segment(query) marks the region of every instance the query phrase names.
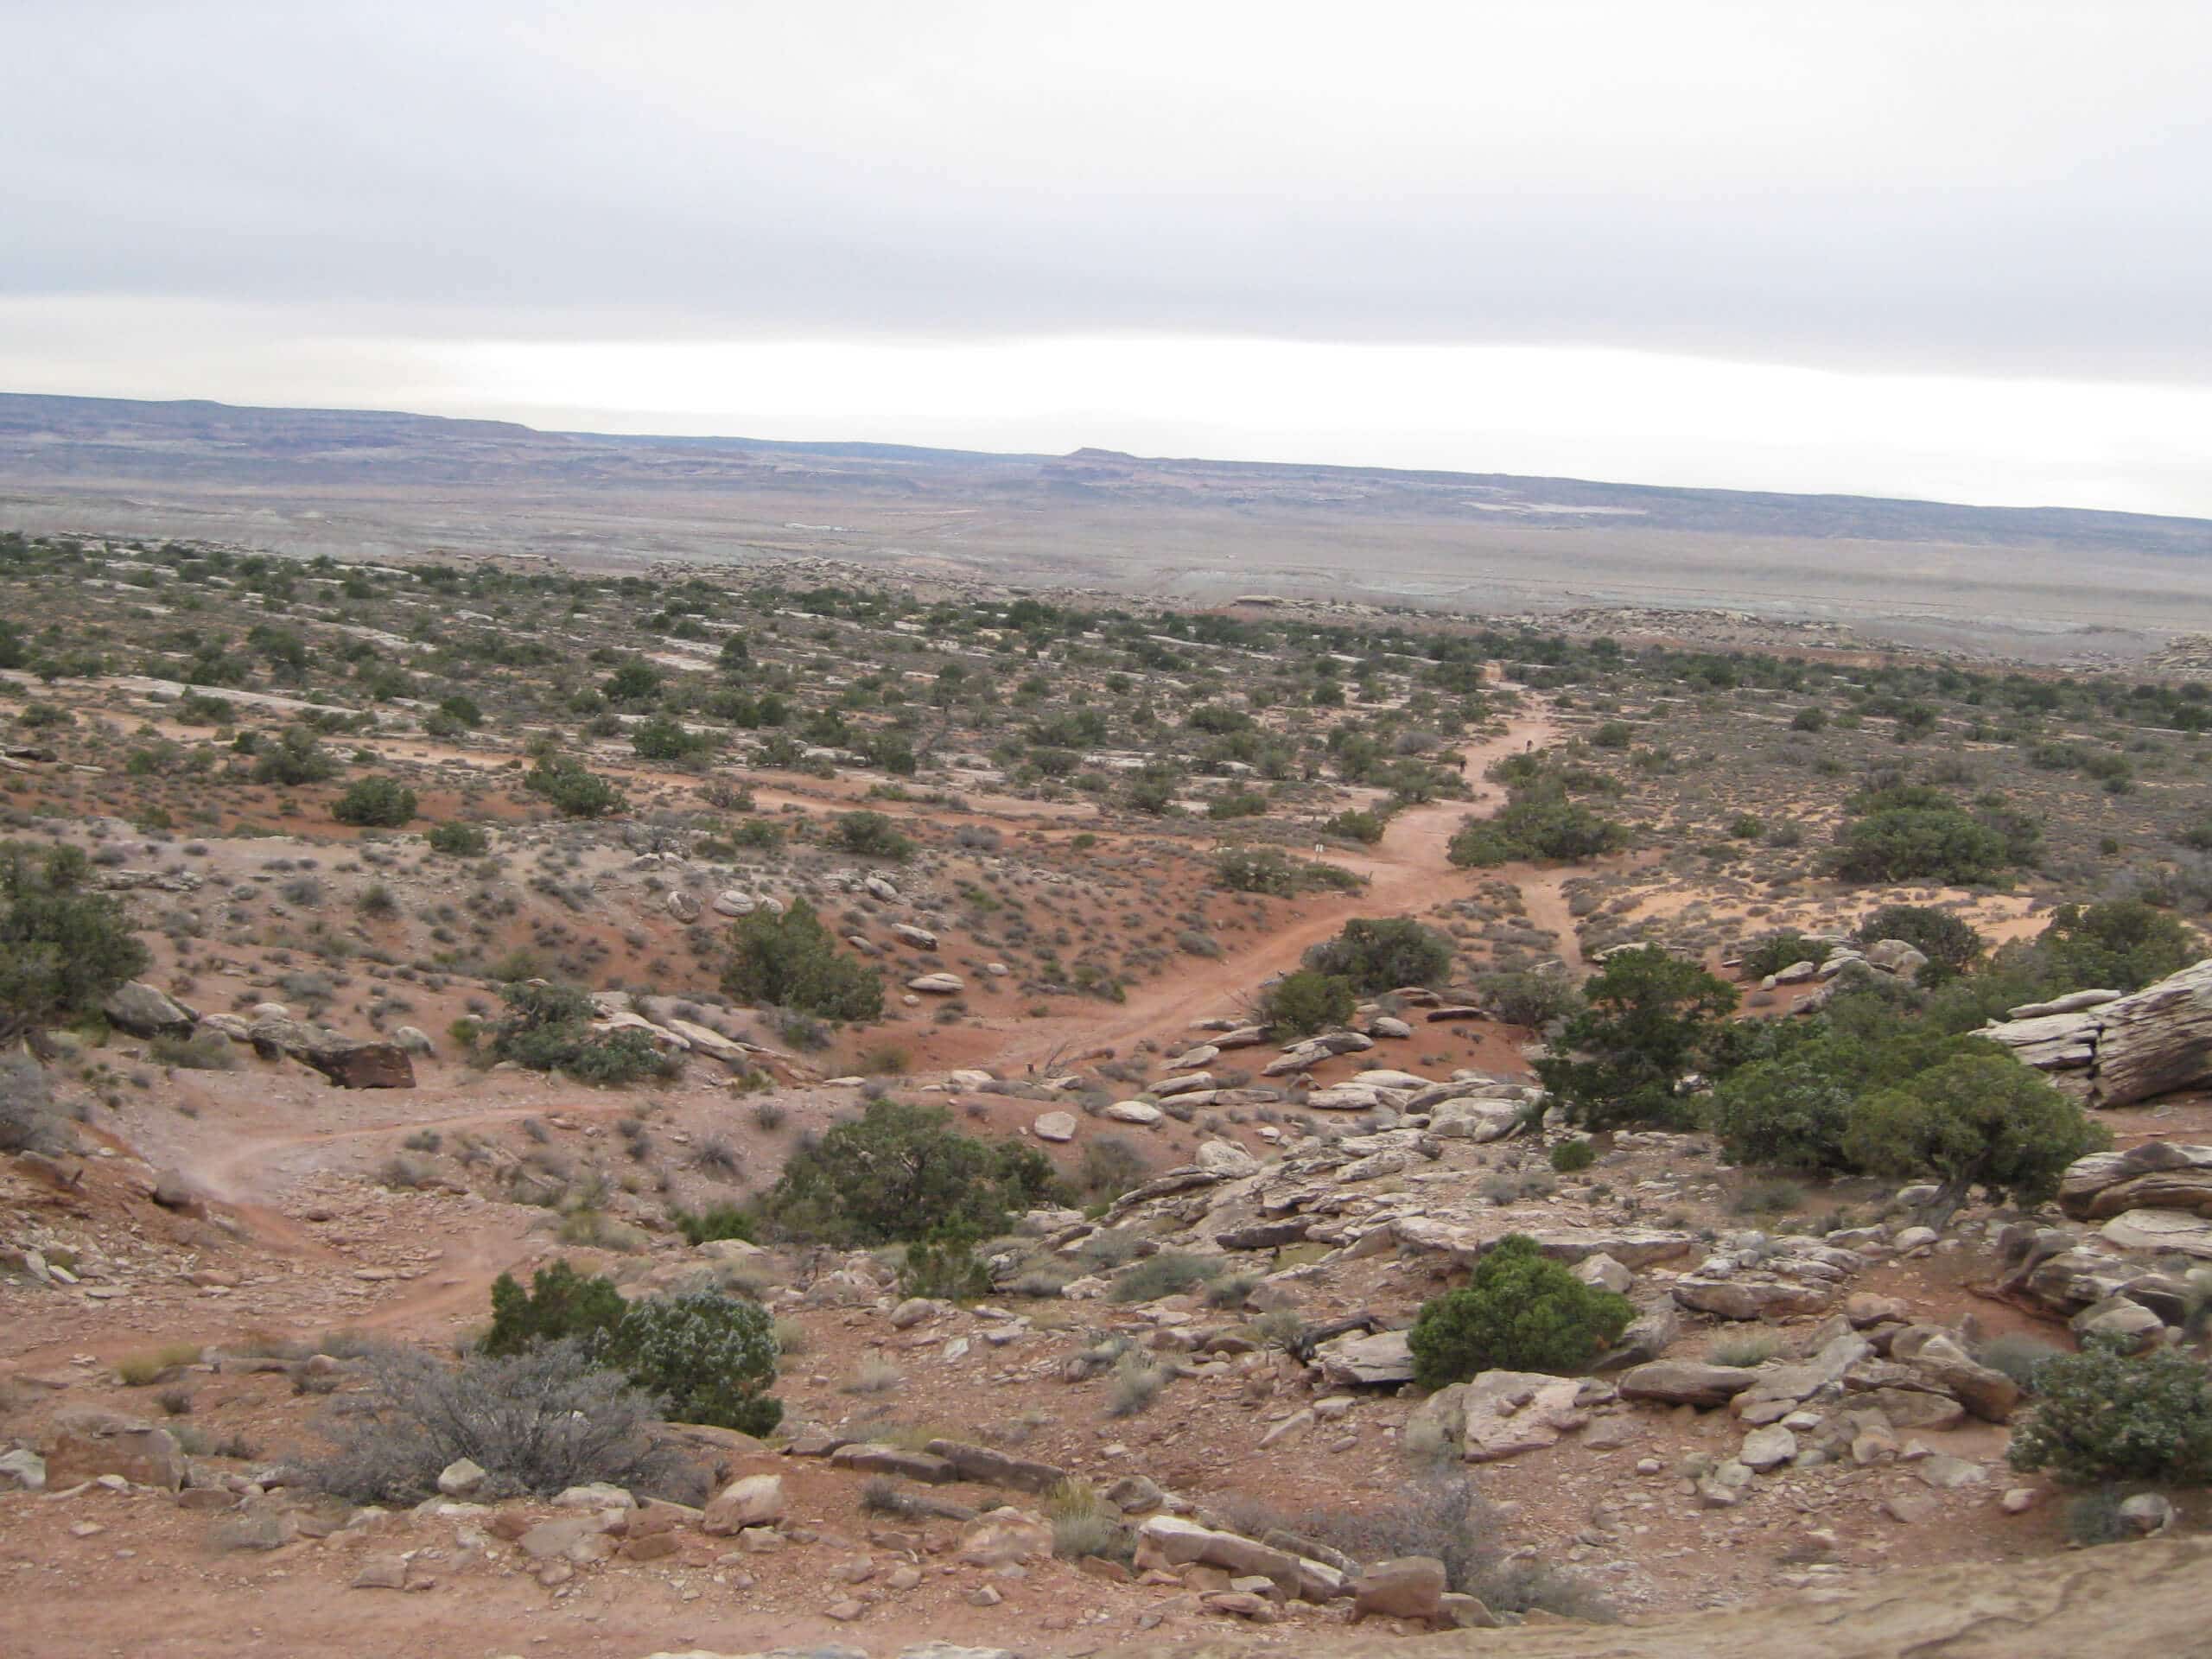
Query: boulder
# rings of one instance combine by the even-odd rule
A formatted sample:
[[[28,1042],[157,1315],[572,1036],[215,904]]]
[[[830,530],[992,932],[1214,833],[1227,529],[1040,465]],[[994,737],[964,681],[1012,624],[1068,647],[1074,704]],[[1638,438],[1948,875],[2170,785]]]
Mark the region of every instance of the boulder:
[[[1185,1076],[1166,1079],[1152,1086],[1148,1091],[1156,1098],[1166,1099],[1178,1096],[1214,1090],[1217,1085],[1215,1077],[1201,1070]]]
[[[964,989],[964,982],[959,975],[945,971],[937,971],[918,976],[906,982],[908,989],[927,995],[957,995]]]
[[[1260,1161],[1243,1147],[1230,1141],[1211,1141],[1200,1143],[1193,1155],[1193,1160],[1198,1166],[1235,1179],[1257,1173],[1261,1167]]]
[[[188,1461],[174,1435],[163,1428],[130,1424],[92,1414],[63,1426],[43,1455],[48,1484],[66,1487],[104,1475],[118,1475],[135,1484],[176,1491],[184,1484]]]
[[[393,1039],[410,1058],[434,1058],[435,1045],[428,1034],[420,1028],[411,1026],[400,1026],[394,1030]]]
[[[44,1459],[30,1449],[19,1447],[0,1452],[0,1491],[18,1491],[35,1492],[42,1491],[47,1484],[47,1466]]]
[[[1620,1376],[1618,1385],[1623,1398],[1650,1401],[1673,1405],[1687,1404],[1701,1408],[1718,1408],[1751,1386],[1758,1378],[1751,1370],[1688,1360],[1662,1360],[1635,1366]]]
[[[1865,948],[1864,957],[1870,966],[1908,981],[1916,981],[1928,964],[1929,958],[1916,947],[1904,940],[1887,938],[1872,942]]]
[[[951,1465],[944,1459],[925,1452],[912,1452],[883,1443],[861,1442],[839,1446],[829,1455],[831,1465],[856,1472],[900,1477],[930,1484],[943,1484],[957,1478]]]
[[[930,931],[915,925],[901,922],[893,922],[888,929],[896,939],[915,949],[927,952],[934,952],[938,947],[938,937]]]
[[[1467,1462],[1493,1461],[1555,1445],[1563,1433],[1580,1427],[1587,1417],[1576,1405],[1581,1385],[1578,1378],[1493,1370],[1471,1379],[1463,1402],[1462,1452]]]
[[[1832,1294],[1827,1287],[1780,1280],[1692,1274],[1677,1281],[1671,1291],[1675,1300],[1685,1308],[1735,1320],[1756,1320],[1821,1311],[1827,1306]]]
[[[2063,1212],[2077,1220],[2103,1220],[2132,1210],[2165,1210],[2212,1216],[2212,1146],[2151,1140],[2123,1152],[2094,1154],[2075,1161],[2062,1175],[2058,1199]]]
[[[133,980],[108,995],[102,1006],[102,1012],[111,1024],[134,1036],[149,1039],[162,1035],[188,1035],[200,1019],[196,1013],[149,984]]]
[[[2124,1105],[2212,1080],[2212,958],[2190,966],[2138,992],[2064,1012],[2011,1019],[1983,1028],[1981,1034],[2011,1048],[2018,1059],[2053,1074],[2053,1080],[2094,1108]]]
[[[682,889],[672,889],[665,894],[664,906],[672,918],[687,925],[699,919],[702,913],[702,905],[696,896]]]
[[[1038,1515],[1009,1507],[987,1512],[964,1526],[957,1552],[957,1560],[969,1566],[997,1568],[1049,1560],[1052,1550],[1052,1527]]]
[[[395,1042],[359,1042],[325,1028],[282,1017],[256,1019],[248,1028],[248,1036],[257,1055],[265,1059],[293,1058],[322,1073],[336,1086],[355,1089],[415,1087],[415,1077],[408,1052]]]
[[[933,1440],[926,1444],[925,1452],[946,1462],[962,1480],[1046,1496],[1069,1478],[1068,1471],[1059,1466],[1018,1458],[981,1446],[944,1440]]]
[[[1608,1255],[1600,1252],[1586,1257],[1571,1269],[1574,1277],[1585,1284],[1624,1295],[1633,1286],[1633,1275],[1626,1267]]]
[[[1103,1109],[1102,1116],[1116,1122],[1147,1127],[1156,1125],[1163,1120],[1165,1115],[1159,1107],[1140,1100],[1126,1100],[1112,1103]]]
[[[1338,1388],[1394,1386],[1413,1381],[1414,1365],[1406,1331],[1389,1331],[1369,1335],[1346,1334],[1317,1345],[1313,1356],[1328,1385]]]
[[[1052,1142],[1068,1142],[1074,1138],[1077,1125],[1074,1114],[1065,1111],[1054,1111],[1039,1115],[1032,1123],[1032,1131],[1039,1139]]]
[[[457,1498],[473,1498],[481,1489],[488,1478],[486,1471],[473,1460],[464,1458],[450,1463],[441,1472],[436,1480],[437,1490],[443,1496]]]
[[[1445,1101],[1432,1109],[1429,1132],[1440,1137],[1469,1140],[1480,1144],[1500,1139],[1511,1133],[1520,1117],[1522,1108],[1516,1102],[1463,1098]]]
[[[757,908],[757,902],[752,894],[731,888],[718,893],[713,901],[713,908],[718,913],[727,917],[740,918],[749,915]]]
[[[732,1481],[709,1499],[700,1521],[702,1529],[709,1535],[731,1535],[751,1527],[776,1525],[786,1512],[780,1476],[760,1473]]]
[[[1354,1621],[1373,1615],[1433,1620],[1439,1616],[1449,1585],[1443,1561],[1432,1557],[1409,1556],[1377,1562],[1366,1568],[1351,1584]]]
[[[2105,1241],[2122,1249],[2183,1254],[2202,1259],[2212,1259],[2212,1217],[2175,1210],[2158,1209],[2132,1209],[2107,1221],[2101,1230]]]
[[[1797,1454],[1798,1448],[1796,1435],[1787,1427],[1777,1424],[1754,1429],[1747,1435],[1738,1453],[1738,1460],[1756,1472],[1765,1472],[1791,1461]]]

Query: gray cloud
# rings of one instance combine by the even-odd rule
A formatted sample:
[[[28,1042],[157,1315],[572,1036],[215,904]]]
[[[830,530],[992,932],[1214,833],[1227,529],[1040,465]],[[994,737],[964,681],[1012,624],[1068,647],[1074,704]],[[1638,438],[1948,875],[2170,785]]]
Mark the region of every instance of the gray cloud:
[[[1,295],[150,296],[306,306],[456,335],[1007,334],[1137,331],[1343,340],[1594,343],[1813,362],[2127,378],[2211,377],[2211,130],[2202,92],[2212,17],[2201,5],[1580,4],[1388,7],[733,6],[598,0],[543,9],[391,0],[376,7],[108,2],[0,6],[12,61],[0,86]]]

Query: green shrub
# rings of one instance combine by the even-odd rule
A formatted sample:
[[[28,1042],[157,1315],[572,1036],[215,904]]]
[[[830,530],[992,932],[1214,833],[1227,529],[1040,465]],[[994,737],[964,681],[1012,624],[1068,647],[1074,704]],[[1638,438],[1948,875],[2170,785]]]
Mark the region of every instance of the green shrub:
[[[1293,860],[1275,849],[1235,849],[1221,854],[1215,861],[1214,879],[1218,886],[1231,891],[1289,898],[1310,890],[1353,890],[1363,884],[1363,878],[1325,861]]]
[[[1382,839],[1386,828],[1386,819],[1371,810],[1349,810],[1338,813],[1326,821],[1322,827],[1325,835],[1355,841],[1366,845],[1375,845]]]
[[[1562,1265],[1542,1257],[1534,1240],[1517,1233],[1502,1238],[1478,1260],[1467,1284],[1425,1303],[1408,1336],[1418,1385],[1432,1390],[1468,1379],[1486,1370],[1506,1370],[1569,1374],[1584,1370],[1620,1336],[1634,1314],[1625,1297],[1580,1282]]]
[[[916,849],[912,840],[899,831],[891,819],[882,814],[870,811],[856,811],[840,814],[833,823],[832,844],[841,850],[855,855],[902,861],[911,856]]]
[[[595,819],[626,810],[626,798],[618,787],[588,771],[578,762],[568,757],[549,755],[539,760],[524,777],[524,788],[541,796],[565,816],[584,819]]]
[[[514,983],[501,988],[511,1012],[493,1028],[491,1047],[497,1057],[531,1070],[561,1072],[586,1084],[616,1086],[652,1078],[670,1078],[681,1074],[681,1060],[658,1049],[645,1033],[631,1028],[602,1034],[590,1028],[596,1014],[588,996],[571,988],[537,983]]]
[[[98,1013],[105,997],[149,967],[151,956],[132,931],[129,917],[116,899],[88,888],[92,866],[81,850],[66,846],[39,847],[13,840],[0,842],[0,1052],[13,1048],[28,1036]]]
[[[1348,979],[1306,969],[1287,975],[1265,988],[1257,1000],[1255,1011],[1273,1038],[1280,1041],[1344,1026],[1353,1016],[1357,999]]]
[[[642,721],[630,730],[633,751],[643,760],[680,764],[691,761],[714,750],[715,741],[709,734],[690,732],[679,721],[663,714]]]
[[[782,1404],[766,1391],[774,1382],[779,1352],[770,1314],[755,1302],[704,1290],[632,1303],[610,1335],[607,1357],[637,1387],[658,1400],[670,1420],[729,1428],[756,1436],[766,1435],[782,1420]]]
[[[1748,977],[1761,978],[1801,962],[1823,963],[1834,947],[1792,932],[1784,932],[1764,937],[1744,950],[1740,963],[1740,971]]]
[[[1108,1133],[1087,1139],[1078,1160],[1074,1182],[1084,1198],[1092,1204],[1109,1202],[1147,1180],[1153,1172],[1153,1164],[1128,1137]]]
[[[1705,1116],[1729,1158],[1735,1163],[1818,1172],[1840,1172],[1853,1167],[1843,1144],[1859,1093],[1853,1077],[1816,1042],[1800,1052],[1747,1065],[1720,1080],[1707,1100]]]
[[[1482,1006],[1500,1020],[1536,1031],[1555,1020],[1569,1018],[1583,1007],[1583,1000],[1571,982],[1556,975],[1520,971],[1484,973],[1474,983]]]
[[[773,1006],[827,1019],[863,1022],[879,1018],[882,1013],[883,982],[878,972],[843,953],[810,904],[798,899],[779,916],[760,909],[738,921],[732,930],[732,955],[722,973],[723,989],[734,999],[757,1006]]]
[[[1591,1167],[1596,1160],[1596,1147],[1587,1138],[1573,1138],[1557,1142],[1549,1150],[1548,1160],[1553,1171],[1561,1173],[1575,1173]]]
[[[2166,1349],[2133,1358],[2110,1346],[2094,1345],[2079,1354],[2055,1356],[2036,1370],[2037,1401],[2026,1424],[2014,1431],[2007,1456],[2014,1467],[2024,1471],[2048,1470],[2060,1480],[2081,1484],[2121,1479],[2198,1485],[2212,1480],[2212,1378],[2202,1359]]]
[[[338,823],[361,827],[397,827],[406,824],[416,816],[416,797],[414,791],[387,777],[374,776],[358,779],[350,785],[331,810]]]
[[[1890,905],[1878,909],[1857,929],[1853,939],[1863,948],[1884,938],[1896,938],[1909,944],[1926,956],[1939,978],[1962,972],[1981,956],[1987,943],[1970,925],[1947,912],[1927,906]],[[1931,977],[1923,969],[1923,980]]]
[[[621,1372],[632,1384],[654,1397],[674,1420],[729,1427],[758,1435],[774,1428],[781,1407],[762,1391],[774,1377],[777,1351],[769,1315],[759,1305],[709,1291],[628,1303],[607,1277],[580,1275],[563,1260],[537,1272],[528,1292],[503,1273],[492,1287],[493,1322],[480,1348],[487,1356],[517,1356],[550,1344],[570,1344],[595,1362]]]
[[[426,841],[430,849],[442,855],[461,857],[480,857],[488,851],[490,839],[483,829],[473,823],[454,821],[436,824],[427,833]]]
[[[670,1220],[691,1246],[712,1241],[734,1239],[747,1243],[757,1243],[757,1224],[752,1214],[741,1205],[724,1203],[710,1205],[702,1211],[695,1212],[679,1207],[670,1210]]]
[[[1998,880],[2014,861],[2004,836],[1995,828],[1954,805],[1887,808],[1849,822],[1840,833],[1832,860],[1833,872],[1845,880],[1895,882],[1929,880],[1954,885],[1988,883]]]
[[[302,727],[288,728],[275,745],[259,751],[253,772],[253,780],[259,784],[274,784],[289,786],[326,780],[334,774],[337,763],[321,748],[314,732]]]
[[[2058,908],[2035,944],[2035,955],[2042,960],[2047,982],[2056,988],[2137,990],[2196,961],[2204,953],[2193,933],[2177,918],[2139,900],[2119,900],[2086,906],[2067,905]]]
[[[1384,918],[1356,918],[1346,923],[1336,938],[1310,948],[1304,956],[1305,968],[1348,981],[1355,993],[1367,994],[1403,987],[1431,985],[1446,976],[1454,954],[1449,939],[1408,917]]]
[[[1058,1191],[1052,1166],[1041,1152],[1010,1141],[992,1142],[972,1138],[950,1128],[945,1110],[883,1099],[868,1103],[861,1117],[836,1125],[815,1141],[795,1148],[761,1205],[762,1216],[782,1234],[798,1240],[867,1246],[930,1238],[995,1236],[1008,1230],[1014,1214],[1036,1206]]]
[[[1624,826],[1567,798],[1565,782],[1557,773],[1538,771],[1532,783],[1510,788],[1506,805],[1490,819],[1466,818],[1447,846],[1447,859],[1460,868],[1489,868],[1512,861],[1541,859],[1570,862],[1616,852],[1627,846],[1628,836]]]

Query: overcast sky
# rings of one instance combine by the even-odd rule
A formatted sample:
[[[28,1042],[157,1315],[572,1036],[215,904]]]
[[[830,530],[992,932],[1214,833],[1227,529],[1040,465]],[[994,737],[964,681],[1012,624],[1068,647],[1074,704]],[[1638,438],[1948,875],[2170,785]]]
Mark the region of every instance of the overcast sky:
[[[0,0],[0,389],[415,409],[581,427],[1368,462],[2212,513],[2212,4],[1853,0],[1386,4],[697,3],[624,0],[496,6],[461,0]]]

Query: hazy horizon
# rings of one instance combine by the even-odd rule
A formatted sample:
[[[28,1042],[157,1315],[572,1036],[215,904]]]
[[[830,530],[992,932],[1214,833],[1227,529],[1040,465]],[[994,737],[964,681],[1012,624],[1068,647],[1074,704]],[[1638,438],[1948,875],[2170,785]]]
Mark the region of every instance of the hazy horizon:
[[[612,431],[808,436],[996,450],[1070,448],[2212,515],[2212,334],[2201,296],[2212,283],[2212,127],[2201,114],[2212,12],[2175,0],[2100,10],[2051,3],[1782,10],[1719,0],[1567,0],[1543,9],[1380,5],[1358,20],[1313,4],[1073,12],[848,2],[791,12],[657,0],[523,10],[473,0],[398,0],[373,10],[220,0],[188,9],[124,0],[104,8],[11,8],[14,77],[0,126],[22,164],[0,178],[11,257],[0,270],[0,385],[30,391],[416,410]]]

